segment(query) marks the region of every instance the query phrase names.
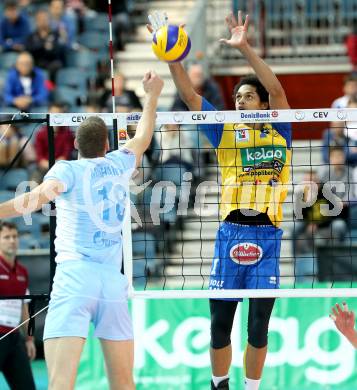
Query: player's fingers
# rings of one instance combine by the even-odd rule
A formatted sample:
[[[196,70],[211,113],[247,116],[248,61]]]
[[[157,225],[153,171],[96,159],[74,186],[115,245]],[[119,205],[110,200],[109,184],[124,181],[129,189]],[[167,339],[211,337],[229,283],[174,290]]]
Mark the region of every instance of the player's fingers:
[[[230,30],[234,27],[232,21],[232,14],[228,14],[230,15],[227,15],[225,19],[228,27]]]
[[[149,32],[152,33],[153,33],[154,29],[153,31],[153,28],[151,24],[146,24],[146,26]]]
[[[154,14],[155,22],[156,20],[157,29],[159,29],[162,25],[160,13],[157,11],[155,11]]]
[[[228,40],[223,38],[218,40],[220,41],[219,42],[224,44],[228,44]]]
[[[244,30],[247,30],[248,29],[249,21],[249,16],[247,13],[245,20],[243,28],[244,26]]]
[[[155,13],[154,11],[153,18],[155,22],[156,30],[160,29],[161,25],[160,24],[160,20],[158,14],[157,10]]]
[[[338,303],[334,306],[336,306],[338,313],[342,314],[343,312],[341,307]]]
[[[348,306],[346,302],[344,302],[342,303],[343,307],[343,311],[348,312],[349,310],[348,311]]]
[[[154,18],[153,15],[149,14],[148,17],[151,27],[152,25],[153,30],[154,30],[158,29],[156,27],[156,23]]]
[[[336,316],[331,314],[329,316],[335,323],[336,321]]]
[[[238,12],[238,25],[241,26],[243,25],[242,16],[242,12],[240,9]]]
[[[142,81],[145,82],[149,80],[151,76],[150,71],[149,71],[145,72],[145,73]]]
[[[338,312],[337,311],[333,306],[332,311],[335,317],[336,316],[337,318],[338,314]]]

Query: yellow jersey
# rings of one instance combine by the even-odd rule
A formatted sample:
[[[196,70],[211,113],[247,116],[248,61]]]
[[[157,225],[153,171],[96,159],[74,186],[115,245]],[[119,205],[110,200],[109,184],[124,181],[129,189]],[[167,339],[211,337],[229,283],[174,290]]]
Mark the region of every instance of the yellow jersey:
[[[287,195],[291,158],[291,123],[285,123],[263,124],[261,129],[256,130],[242,123],[235,124],[224,124],[201,125],[200,129],[204,132],[215,149],[221,174],[221,186],[220,215],[223,221],[233,210],[251,209],[268,215],[273,225],[279,226],[283,218],[282,205]],[[202,111],[210,111],[215,109],[203,98]]]

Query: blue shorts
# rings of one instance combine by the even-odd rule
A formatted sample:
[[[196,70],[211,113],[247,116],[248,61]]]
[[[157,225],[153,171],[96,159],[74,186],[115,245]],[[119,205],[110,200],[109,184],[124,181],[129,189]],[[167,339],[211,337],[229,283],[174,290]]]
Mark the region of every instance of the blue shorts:
[[[133,340],[132,324],[128,308],[127,293],[128,283],[126,278],[116,266],[89,261],[77,260],[74,261],[66,261],[57,265],[44,331],[44,339],[69,336],[87,338],[90,322],[94,324],[95,329],[94,336],[109,340]]]
[[[280,279],[279,263],[281,244],[282,230],[273,226],[255,226],[245,225],[223,222],[220,227],[217,233],[215,247],[215,253],[211,269],[209,289],[275,289],[279,288]]]

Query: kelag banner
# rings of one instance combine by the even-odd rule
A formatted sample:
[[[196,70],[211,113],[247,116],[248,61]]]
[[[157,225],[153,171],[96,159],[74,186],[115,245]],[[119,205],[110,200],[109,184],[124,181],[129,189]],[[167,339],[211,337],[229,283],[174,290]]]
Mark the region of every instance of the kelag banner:
[[[325,389],[352,390],[357,389],[357,374],[356,353],[352,346],[335,331],[334,325],[328,316],[331,307],[336,303],[336,299],[299,299],[277,299],[270,324],[269,343],[269,351],[265,367],[261,390],[312,390]],[[187,300],[145,300],[137,299],[132,302],[132,311],[135,335],[135,376],[138,390],[209,390],[210,372],[209,350],[210,328],[208,301],[203,299]],[[89,339],[84,351],[80,366],[76,389],[91,390],[107,389],[103,359],[98,340]],[[234,352],[230,383],[233,390],[243,389],[243,352],[245,347],[248,300],[238,306],[232,338]],[[346,299],[350,307],[357,310],[357,299]]]

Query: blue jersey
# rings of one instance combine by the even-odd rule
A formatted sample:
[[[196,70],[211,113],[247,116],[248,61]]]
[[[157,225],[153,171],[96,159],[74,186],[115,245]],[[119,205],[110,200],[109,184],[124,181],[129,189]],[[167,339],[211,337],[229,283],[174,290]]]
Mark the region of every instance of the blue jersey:
[[[54,179],[58,180],[64,184],[66,190],[56,198],[57,221],[55,247],[57,253],[56,262],[60,263],[69,260],[84,260],[117,265],[121,268],[122,260],[122,228],[126,203],[128,196],[129,180],[135,168],[135,155],[125,150],[120,150],[109,153],[104,157],[86,159],[85,158],[74,161],[58,161],[45,176],[45,180]]]

